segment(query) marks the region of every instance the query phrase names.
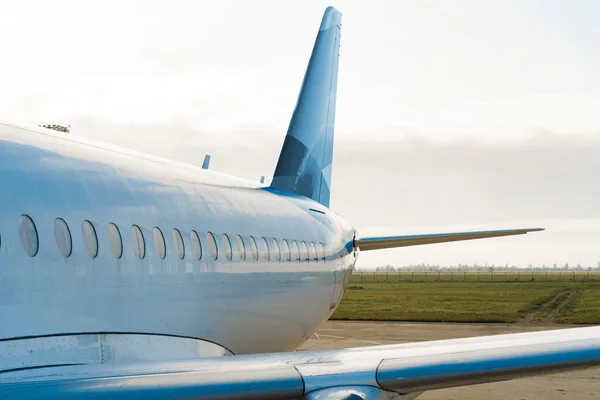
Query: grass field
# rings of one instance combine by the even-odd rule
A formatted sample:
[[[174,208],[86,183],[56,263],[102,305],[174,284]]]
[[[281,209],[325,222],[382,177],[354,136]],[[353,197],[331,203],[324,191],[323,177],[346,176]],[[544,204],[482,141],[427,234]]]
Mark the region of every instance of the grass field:
[[[565,307],[558,317],[558,323],[579,323],[600,324],[600,287],[593,287],[586,290],[579,292],[571,302],[565,306]]]
[[[331,319],[418,321],[476,322],[579,323],[600,323],[600,282],[574,280],[562,282],[551,281],[503,282],[430,282],[426,283],[389,281],[373,282],[361,282],[361,277],[354,275],[341,304]]]

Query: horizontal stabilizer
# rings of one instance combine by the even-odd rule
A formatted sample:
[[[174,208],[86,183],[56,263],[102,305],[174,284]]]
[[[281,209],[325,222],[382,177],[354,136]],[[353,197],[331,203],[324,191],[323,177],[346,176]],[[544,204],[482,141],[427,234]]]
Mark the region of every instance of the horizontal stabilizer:
[[[372,237],[356,239],[354,244],[362,251],[411,246],[449,242],[496,237],[525,234],[529,232],[542,231],[542,228],[533,228],[529,229],[520,229],[504,230],[486,231],[464,232],[452,233],[430,234],[402,236],[378,237]]]

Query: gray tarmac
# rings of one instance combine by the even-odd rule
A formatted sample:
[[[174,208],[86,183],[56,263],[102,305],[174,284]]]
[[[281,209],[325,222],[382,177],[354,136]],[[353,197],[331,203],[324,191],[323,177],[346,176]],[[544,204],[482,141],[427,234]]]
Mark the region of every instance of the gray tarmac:
[[[347,321],[329,321],[317,332],[319,339],[313,337],[303,344],[299,350],[309,350],[332,349],[446,339],[510,333],[526,332],[566,328],[569,325],[509,324],[428,323],[378,322]],[[600,399],[600,368],[590,368],[584,370],[502,382],[431,391],[422,394],[418,400],[498,400],[502,399],[531,400]]]

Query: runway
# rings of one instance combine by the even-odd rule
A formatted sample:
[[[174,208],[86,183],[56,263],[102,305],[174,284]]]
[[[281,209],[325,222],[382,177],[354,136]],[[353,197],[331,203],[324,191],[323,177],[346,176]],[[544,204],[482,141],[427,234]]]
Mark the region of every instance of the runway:
[[[329,321],[317,332],[319,339],[313,337],[303,344],[299,350],[313,350],[343,348],[424,341],[509,333],[525,332],[566,328],[571,326],[564,325],[510,324],[428,323],[376,322],[348,321]],[[600,367],[579,371],[494,383],[425,392],[418,400],[498,400],[513,399],[517,400],[596,399],[600,397]]]

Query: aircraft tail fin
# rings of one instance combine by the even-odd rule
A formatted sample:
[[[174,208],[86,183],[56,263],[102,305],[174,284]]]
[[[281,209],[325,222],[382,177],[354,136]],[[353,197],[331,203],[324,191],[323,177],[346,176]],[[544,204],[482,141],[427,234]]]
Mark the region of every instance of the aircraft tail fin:
[[[331,172],[334,130],[341,22],[341,14],[334,7],[328,7],[324,14],[302,85],[275,171],[271,185],[273,189],[308,197],[328,207],[330,198]]]

